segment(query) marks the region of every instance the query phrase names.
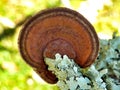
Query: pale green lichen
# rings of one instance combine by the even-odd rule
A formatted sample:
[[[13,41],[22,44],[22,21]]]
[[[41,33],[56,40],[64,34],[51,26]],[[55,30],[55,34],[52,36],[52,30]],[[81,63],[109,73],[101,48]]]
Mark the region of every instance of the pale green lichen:
[[[120,90],[120,37],[115,37],[115,38],[108,40],[100,40],[100,50],[99,55],[97,59],[94,63],[94,64],[87,68],[81,68],[73,61],[75,60],[70,59],[65,55],[64,54],[63,59],[60,54],[56,54],[55,57],[56,57],[55,59],[45,58],[45,60],[46,64],[50,67],[48,69],[54,73],[57,76],[58,80],[57,84],[60,89],[63,90]]]
[[[86,77],[83,77],[82,73],[80,71],[80,67],[71,59],[69,59],[65,54],[62,59],[60,55],[60,54],[56,54],[56,59],[54,60],[47,58],[45,60],[47,65],[48,63],[49,67],[48,69],[51,71],[53,71],[53,73],[57,76],[59,80],[57,84],[60,88],[62,90],[79,90],[80,88],[83,89],[89,89],[92,87],[88,84],[90,84],[90,80]]]

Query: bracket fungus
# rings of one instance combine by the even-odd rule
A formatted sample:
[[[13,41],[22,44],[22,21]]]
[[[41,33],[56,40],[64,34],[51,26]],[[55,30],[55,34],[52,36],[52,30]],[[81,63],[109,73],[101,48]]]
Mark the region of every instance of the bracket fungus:
[[[29,65],[33,67],[38,74],[47,82],[53,84],[57,82],[58,81],[56,76],[50,71],[48,70],[48,66],[45,64],[44,59],[46,57],[51,58],[55,58],[55,54],[58,53],[59,53],[62,55],[66,55],[70,58],[74,60],[80,67],[84,68],[89,66],[93,63],[96,58],[98,54],[99,48],[99,42],[98,37],[92,25],[79,13],[73,10],[66,8],[64,8],[60,7],[62,8],[57,8],[44,10],[38,13],[32,17],[26,22],[21,31],[19,37],[19,46],[20,52],[23,58]]]

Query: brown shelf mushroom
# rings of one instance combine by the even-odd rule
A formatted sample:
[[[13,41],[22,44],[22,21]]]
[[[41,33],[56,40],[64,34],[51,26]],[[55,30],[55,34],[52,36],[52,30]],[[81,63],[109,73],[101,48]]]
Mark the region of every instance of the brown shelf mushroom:
[[[44,61],[44,57],[54,58],[54,57],[56,53],[60,53],[62,55],[68,55],[68,57],[74,59],[75,61],[79,66],[84,68],[85,67],[89,66],[93,63],[96,58],[98,54],[99,46],[99,41],[96,33],[92,25],[79,13],[70,9],[66,8],[56,8],[52,9],[44,10],[30,18],[25,24],[21,31],[19,38],[19,46],[21,54],[25,61],[34,68],[37,73],[47,82],[53,84],[57,82],[57,80],[56,76],[49,71],[48,72],[47,66]]]

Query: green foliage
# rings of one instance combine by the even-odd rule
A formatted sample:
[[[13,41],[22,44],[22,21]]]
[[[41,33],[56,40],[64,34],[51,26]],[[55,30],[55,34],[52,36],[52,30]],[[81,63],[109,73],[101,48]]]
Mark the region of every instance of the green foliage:
[[[112,36],[113,32],[117,32],[120,36],[120,27],[119,29],[120,23],[120,18],[119,20],[120,16],[120,6],[119,8],[120,5],[119,0],[112,0],[112,5],[109,6],[105,5],[103,9],[104,10],[99,11],[99,14],[97,18],[97,21],[94,25],[97,31],[98,32],[102,32],[111,36]]]
[[[14,39],[18,37],[14,36],[12,37],[6,38],[2,40],[1,39],[0,46],[0,90],[58,90],[57,87],[47,84],[43,84],[41,83],[36,81],[33,77],[33,72],[32,68],[25,63],[20,56],[19,52],[18,51],[17,47],[15,43],[17,43]]]

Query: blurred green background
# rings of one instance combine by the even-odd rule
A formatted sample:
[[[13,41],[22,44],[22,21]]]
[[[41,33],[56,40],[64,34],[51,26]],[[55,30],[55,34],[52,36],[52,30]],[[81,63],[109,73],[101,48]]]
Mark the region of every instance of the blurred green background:
[[[96,30],[100,38],[107,38],[105,39],[111,38],[113,32],[117,32],[117,35],[120,35],[120,4],[119,0],[0,0],[0,90],[58,90],[57,86],[54,85],[50,85],[41,80],[37,74],[32,70],[32,68],[23,61],[19,53],[18,46],[18,38],[19,32],[22,26],[26,20],[27,19],[39,11],[43,9],[49,8],[60,7],[67,7],[75,10],[81,13],[82,14],[92,23]]]

